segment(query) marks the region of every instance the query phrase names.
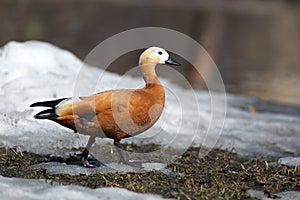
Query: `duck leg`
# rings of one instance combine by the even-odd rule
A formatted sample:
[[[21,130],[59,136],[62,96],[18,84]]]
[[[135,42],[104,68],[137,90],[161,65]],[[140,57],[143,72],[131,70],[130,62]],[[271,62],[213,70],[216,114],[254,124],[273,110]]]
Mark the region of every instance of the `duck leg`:
[[[90,165],[87,159],[89,154],[89,150],[90,151],[92,145],[93,145],[95,141],[95,137],[93,136],[91,136],[88,141],[87,145],[83,152],[78,155],[79,156],[81,156],[81,161],[84,167],[89,168],[94,168],[95,166],[91,164]]]
[[[114,144],[118,153],[120,161],[118,162],[123,163],[125,163],[123,164],[129,163],[125,160],[124,155],[121,149],[121,145],[119,141],[114,141]]]
[[[138,168],[142,167],[142,162],[130,162],[126,160],[125,159],[124,155],[121,149],[121,145],[119,141],[114,141],[114,144],[118,153],[120,161],[119,162],[123,164],[129,165],[135,167],[140,167]]]

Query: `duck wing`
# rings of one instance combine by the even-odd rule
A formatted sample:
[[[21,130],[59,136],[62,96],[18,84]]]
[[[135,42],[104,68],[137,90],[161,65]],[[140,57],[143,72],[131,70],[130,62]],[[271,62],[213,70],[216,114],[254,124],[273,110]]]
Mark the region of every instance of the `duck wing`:
[[[81,116],[88,115],[91,113],[95,113],[100,112],[107,109],[111,107],[111,99],[110,101],[112,91],[107,91],[99,93],[98,93],[94,95],[85,97],[69,98],[64,98],[47,101],[37,102],[30,105],[30,107],[50,107],[50,109],[45,110],[35,115],[35,118],[41,119],[47,119],[47,114],[52,114],[48,116],[51,118],[55,116],[61,116],[59,117],[70,115],[76,115]],[[52,115],[55,114],[57,115]]]

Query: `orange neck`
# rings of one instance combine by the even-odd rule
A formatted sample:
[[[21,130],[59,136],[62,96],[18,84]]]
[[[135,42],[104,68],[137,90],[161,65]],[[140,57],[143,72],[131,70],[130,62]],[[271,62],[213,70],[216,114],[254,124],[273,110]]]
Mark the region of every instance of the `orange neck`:
[[[147,64],[145,65],[140,65],[140,70],[142,74],[143,78],[145,81],[146,85],[156,84],[160,84],[160,82],[156,74],[155,69],[156,64]]]

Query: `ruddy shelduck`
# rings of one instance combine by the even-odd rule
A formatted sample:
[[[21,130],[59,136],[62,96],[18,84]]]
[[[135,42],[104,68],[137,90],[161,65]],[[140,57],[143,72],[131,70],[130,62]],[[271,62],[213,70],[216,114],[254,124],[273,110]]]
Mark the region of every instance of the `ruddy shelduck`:
[[[104,137],[113,139],[121,162],[126,163],[122,153],[119,147],[121,139],[131,137],[139,134],[152,127],[159,118],[163,110],[165,102],[165,96],[164,89],[156,75],[155,68],[157,64],[181,65],[172,59],[164,49],[157,47],[150,47],[141,54],[139,60],[139,67],[145,82],[145,87],[138,89],[121,89],[104,91],[90,96],[77,98],[64,98],[50,101],[38,102],[31,105],[31,107],[40,106],[51,108],[40,112],[34,116],[37,119],[48,119],[82,134],[91,136],[86,147],[81,154],[83,166],[88,167],[93,167],[86,161],[91,147],[95,141],[95,137],[105,138]]]

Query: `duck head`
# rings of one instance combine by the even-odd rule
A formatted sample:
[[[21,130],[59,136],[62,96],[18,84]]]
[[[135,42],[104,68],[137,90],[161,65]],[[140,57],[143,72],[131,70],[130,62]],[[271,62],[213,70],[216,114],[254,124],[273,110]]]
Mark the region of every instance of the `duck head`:
[[[139,61],[139,65],[141,66],[143,65],[156,64],[164,64],[180,66],[181,64],[171,58],[167,52],[167,51],[159,47],[151,47],[147,49],[140,55]]]

